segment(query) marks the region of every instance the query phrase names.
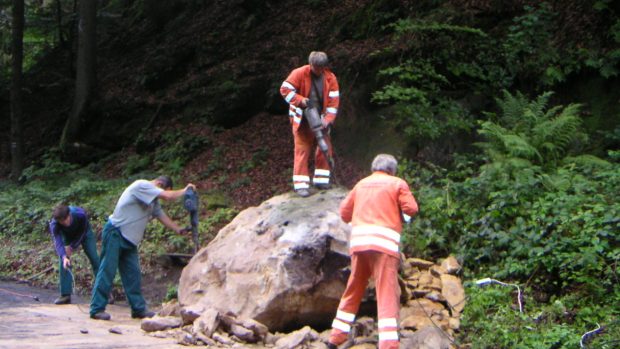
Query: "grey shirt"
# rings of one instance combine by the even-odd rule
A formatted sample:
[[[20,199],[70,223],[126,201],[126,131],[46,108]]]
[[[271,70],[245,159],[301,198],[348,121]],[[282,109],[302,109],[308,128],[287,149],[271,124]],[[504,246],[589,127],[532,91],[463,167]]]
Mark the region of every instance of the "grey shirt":
[[[323,113],[323,84],[324,74],[317,76],[311,73],[311,89],[309,98],[312,102],[312,105],[316,106],[317,110],[319,114]]]
[[[146,227],[150,219],[161,216],[163,212],[157,198],[163,190],[147,180],[137,180],[126,188],[119,199],[113,213],[109,218],[112,225],[118,228],[125,239],[138,246],[143,238]]]

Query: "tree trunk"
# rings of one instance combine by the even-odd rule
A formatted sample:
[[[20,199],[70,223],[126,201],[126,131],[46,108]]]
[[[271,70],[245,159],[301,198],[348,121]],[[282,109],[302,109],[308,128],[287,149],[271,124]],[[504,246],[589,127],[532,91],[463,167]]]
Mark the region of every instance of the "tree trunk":
[[[18,180],[21,174],[23,167],[23,141],[22,130],[23,126],[22,91],[22,74],[23,52],[24,11],[24,0],[13,0],[12,19],[12,74],[11,99],[11,142],[10,146],[11,152],[11,176],[14,180]]]
[[[61,0],[56,0],[56,18],[57,22],[58,38],[59,45],[62,49],[63,48],[67,45],[66,44],[62,29],[62,7]]]
[[[77,69],[76,74],[75,93],[73,106],[64,128],[60,143],[61,149],[65,149],[67,145],[76,140],[80,130],[83,120],[87,121],[87,116],[89,112],[90,106],[95,96],[96,74],[96,22],[97,0],[80,0],[79,5],[78,40]]]

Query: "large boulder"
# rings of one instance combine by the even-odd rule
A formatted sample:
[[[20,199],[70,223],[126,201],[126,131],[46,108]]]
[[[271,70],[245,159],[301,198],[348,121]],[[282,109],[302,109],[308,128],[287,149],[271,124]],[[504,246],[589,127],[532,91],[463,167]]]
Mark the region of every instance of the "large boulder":
[[[337,208],[347,192],[343,189],[336,188],[331,190],[319,192],[307,198],[301,198],[293,193],[284,194],[273,198],[256,207],[246,209],[218,233],[215,239],[193,257],[182,273],[178,293],[181,306],[193,309],[215,309],[221,313],[233,313],[240,317],[254,319],[266,325],[271,331],[288,330],[309,325],[315,328],[325,328],[330,326],[347,280],[350,261],[348,253],[348,237],[351,228],[341,220]]]

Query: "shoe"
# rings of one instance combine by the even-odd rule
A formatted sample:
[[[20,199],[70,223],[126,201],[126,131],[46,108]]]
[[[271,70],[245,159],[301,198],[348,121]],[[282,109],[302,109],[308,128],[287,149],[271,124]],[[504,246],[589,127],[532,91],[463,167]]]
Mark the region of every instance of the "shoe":
[[[294,191],[301,197],[305,197],[303,198],[310,196],[310,194],[309,190],[305,189],[299,189]]]
[[[136,313],[132,313],[132,318],[136,318],[140,319],[147,318],[151,318],[155,316],[156,315],[155,312],[146,310],[141,312]]]
[[[71,302],[71,296],[69,295],[65,296],[61,296],[54,301],[54,304],[59,305],[66,304],[70,304]]]
[[[318,189],[322,190],[326,190],[331,189],[331,185],[327,183],[320,183],[318,184],[314,184],[314,186]]]
[[[95,314],[91,314],[90,317],[93,319],[99,320],[103,320],[107,321],[111,319],[111,316],[107,313],[102,311]]]

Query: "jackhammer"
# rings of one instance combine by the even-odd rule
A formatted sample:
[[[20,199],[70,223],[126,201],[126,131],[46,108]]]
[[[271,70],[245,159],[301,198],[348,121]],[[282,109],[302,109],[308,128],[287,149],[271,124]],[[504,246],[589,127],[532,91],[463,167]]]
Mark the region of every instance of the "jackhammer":
[[[307,107],[304,112],[304,114],[308,122],[311,129],[315,136],[319,148],[327,160],[331,171],[334,172],[335,163],[329,152],[328,146],[325,140],[323,132],[323,127],[320,115],[316,107],[312,104],[312,100],[307,100]]]
[[[186,228],[187,230],[191,229],[192,234],[192,238],[194,245],[193,249],[193,253],[196,254],[199,248],[198,226],[199,202],[198,194],[190,187],[186,191],[184,195],[184,208],[189,212],[190,216],[190,227]]]

